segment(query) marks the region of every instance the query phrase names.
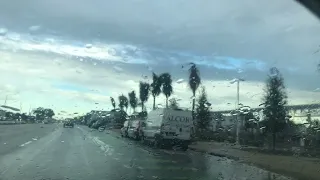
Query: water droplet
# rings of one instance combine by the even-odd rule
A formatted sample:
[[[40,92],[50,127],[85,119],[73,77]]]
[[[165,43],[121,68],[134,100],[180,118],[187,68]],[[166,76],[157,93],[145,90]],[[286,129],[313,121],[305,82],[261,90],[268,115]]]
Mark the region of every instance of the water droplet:
[[[185,80],[183,79],[179,79],[175,82],[179,84],[183,82]]]
[[[113,69],[117,72],[119,73],[124,71],[123,70],[122,68],[117,66],[113,66]]]
[[[116,50],[112,48],[109,48],[107,51],[108,54],[112,56],[115,56],[116,54]]]
[[[7,34],[8,30],[5,28],[0,28],[0,36],[5,36]]]
[[[91,44],[87,44],[84,46],[88,49],[92,48],[94,46]]]
[[[35,26],[30,26],[29,29],[29,31],[37,31],[42,27],[39,25],[33,25]]]
[[[272,77],[278,76],[279,75],[279,71],[276,67],[272,67],[270,70],[269,75]]]

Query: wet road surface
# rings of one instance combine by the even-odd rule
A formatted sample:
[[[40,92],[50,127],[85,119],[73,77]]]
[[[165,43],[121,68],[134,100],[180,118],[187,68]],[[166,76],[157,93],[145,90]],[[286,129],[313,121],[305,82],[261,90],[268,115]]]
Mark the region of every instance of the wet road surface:
[[[17,179],[32,180],[86,180],[90,179],[95,180],[102,180],[106,179],[110,180],[155,179],[178,180],[188,179],[211,180],[249,180],[290,179],[257,168],[246,165],[227,159],[203,154],[191,151],[183,152],[179,151],[154,149],[126,139],[121,139],[111,133],[101,132],[95,131],[91,132],[87,127],[81,126],[75,126],[75,128],[65,128],[59,127],[50,132],[46,135],[31,143],[25,145],[15,150],[0,157],[0,180],[13,180]]]

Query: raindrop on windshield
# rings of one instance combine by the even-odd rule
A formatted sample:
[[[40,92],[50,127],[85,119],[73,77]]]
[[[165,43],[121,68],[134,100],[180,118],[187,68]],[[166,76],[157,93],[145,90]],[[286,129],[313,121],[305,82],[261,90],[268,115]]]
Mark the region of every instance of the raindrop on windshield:
[[[272,77],[278,76],[279,72],[279,71],[276,67],[272,67],[270,70],[269,75]]]
[[[148,66],[148,71],[153,71],[152,67]]]
[[[4,28],[0,28],[0,36],[5,36],[7,34],[8,30]]]
[[[116,55],[116,51],[112,48],[109,48],[107,51],[108,54],[112,56],[115,56]]]
[[[179,84],[183,82],[185,80],[183,79],[179,79],[175,82]]]
[[[40,27],[39,25],[33,25],[35,26],[30,26],[29,29],[29,31],[37,31],[41,28]]]
[[[91,44],[86,44],[85,47],[89,49],[93,47],[93,45]]]
[[[124,70],[122,68],[117,66],[113,66],[113,69],[117,72],[122,72]]]

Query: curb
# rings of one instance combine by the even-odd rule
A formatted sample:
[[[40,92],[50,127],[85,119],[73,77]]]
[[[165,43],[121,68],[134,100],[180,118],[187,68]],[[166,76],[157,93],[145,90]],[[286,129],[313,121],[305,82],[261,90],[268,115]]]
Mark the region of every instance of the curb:
[[[236,161],[240,160],[240,158],[235,156],[223,154],[222,153],[210,152],[209,152],[202,150],[196,149],[198,148],[189,147],[189,149],[197,152],[205,153],[209,154],[213,156],[221,157],[225,157],[229,159],[236,160]]]

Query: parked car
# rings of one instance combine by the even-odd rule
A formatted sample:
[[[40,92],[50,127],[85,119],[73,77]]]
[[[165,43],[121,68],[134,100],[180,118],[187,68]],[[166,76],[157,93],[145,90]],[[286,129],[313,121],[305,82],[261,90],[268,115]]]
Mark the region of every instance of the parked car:
[[[142,135],[142,127],[144,124],[144,122],[140,120],[132,120],[130,124],[129,123],[128,132],[128,136],[129,138],[133,138],[135,140],[140,140]]]
[[[122,128],[121,128],[120,132],[122,137],[128,137],[128,133],[129,121],[125,121]]]
[[[100,126],[98,129],[99,132],[103,132],[105,130],[105,126]]]

